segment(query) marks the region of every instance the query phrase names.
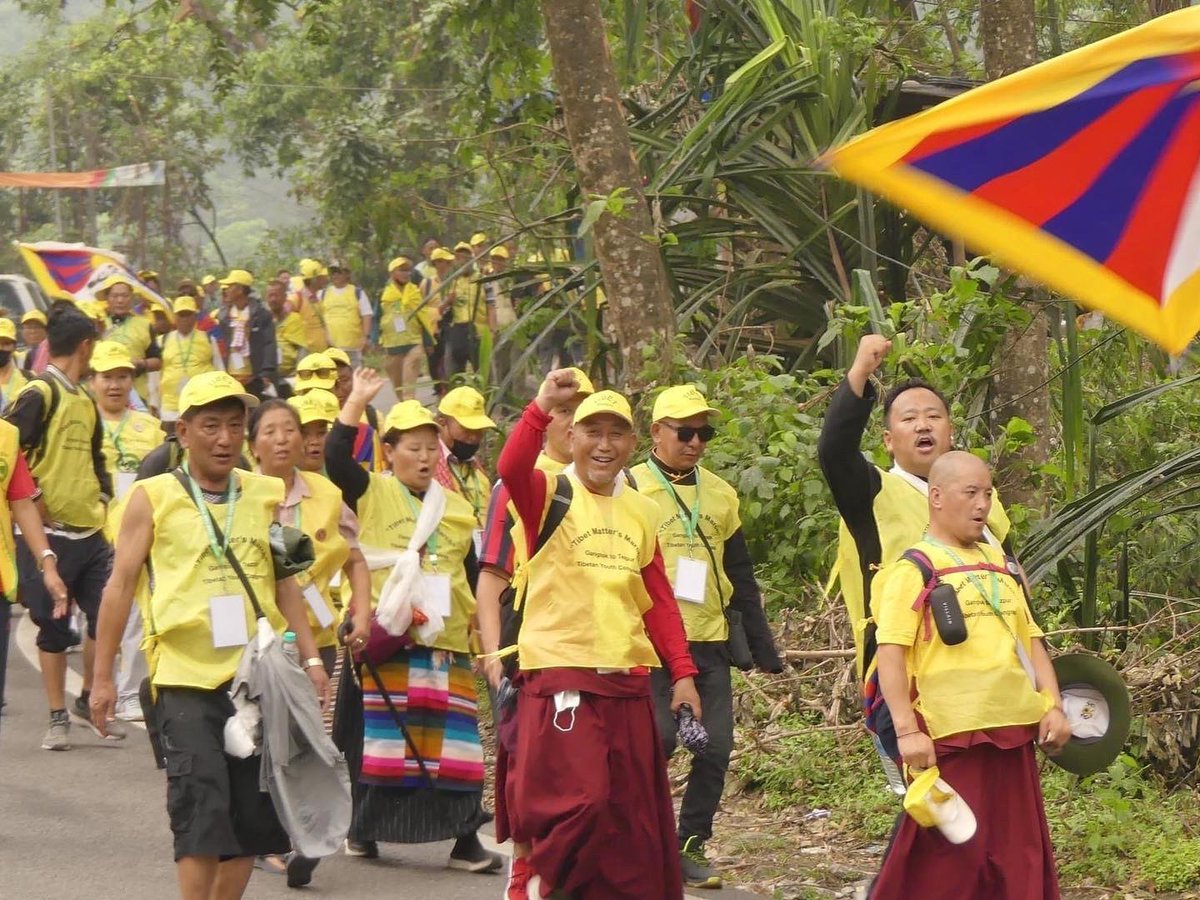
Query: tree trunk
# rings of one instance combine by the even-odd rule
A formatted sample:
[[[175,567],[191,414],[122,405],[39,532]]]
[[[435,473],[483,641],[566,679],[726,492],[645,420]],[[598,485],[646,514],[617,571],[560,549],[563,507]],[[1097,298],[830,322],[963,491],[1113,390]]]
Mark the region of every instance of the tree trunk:
[[[1049,326],[1041,303],[1029,303],[1027,307],[1033,318],[1027,329],[1014,328],[1007,333],[997,357],[993,386],[993,423],[1000,428],[1013,417],[1021,417],[1032,425],[1036,439],[1031,444],[999,460],[997,479],[1005,500],[1037,508],[1044,507],[1045,495],[1039,489],[1036,468],[1049,461],[1052,445],[1052,431],[1049,380]],[[989,0],[981,6],[980,33],[987,77],[994,80],[1037,63],[1037,49],[1034,0]]]
[[[647,362],[670,363],[675,327],[674,308],[660,248],[652,241],[655,231],[632,148],[606,37],[606,30],[598,0],[541,0],[556,85],[585,204],[597,197],[609,197],[622,188],[626,205],[620,215],[601,214],[593,229],[597,256],[608,301],[607,313],[617,337],[626,383],[636,391]]]

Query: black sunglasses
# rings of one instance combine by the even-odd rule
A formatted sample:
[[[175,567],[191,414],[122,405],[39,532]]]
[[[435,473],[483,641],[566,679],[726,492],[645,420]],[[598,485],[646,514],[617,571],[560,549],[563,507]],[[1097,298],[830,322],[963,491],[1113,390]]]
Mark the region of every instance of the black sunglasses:
[[[699,427],[685,426],[674,426],[664,422],[663,424],[675,431],[679,439],[683,443],[690,443],[694,437],[698,436],[702,442],[706,443],[712,440],[716,433],[715,427],[708,425]]]

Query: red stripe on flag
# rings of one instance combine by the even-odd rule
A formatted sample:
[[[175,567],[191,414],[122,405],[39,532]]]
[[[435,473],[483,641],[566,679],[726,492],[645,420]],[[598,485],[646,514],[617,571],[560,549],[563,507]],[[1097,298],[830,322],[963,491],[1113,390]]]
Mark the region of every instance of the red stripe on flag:
[[[1173,248],[1183,207],[1191,184],[1200,166],[1200,92],[1193,97],[1192,107],[1183,119],[1153,172],[1127,223],[1121,238],[1106,262],[1110,269],[1150,296],[1160,298],[1160,303],[1167,298],[1161,296],[1167,260]]]
[[[899,162],[912,164],[946,149],[957,146],[997,130],[1014,121],[1013,117],[961,128],[932,133],[910,150]]]
[[[1139,92],[1128,97],[1038,161],[990,181],[973,192],[973,196],[1000,206],[1034,224],[1041,225],[1071,205],[1082,196],[1119,153],[1178,91],[1178,84],[1168,84]]]

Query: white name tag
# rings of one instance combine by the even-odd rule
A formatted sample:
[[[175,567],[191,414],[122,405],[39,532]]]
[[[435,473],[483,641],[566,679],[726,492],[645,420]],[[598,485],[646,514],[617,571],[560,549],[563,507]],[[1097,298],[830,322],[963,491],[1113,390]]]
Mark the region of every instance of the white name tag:
[[[483,529],[476,529],[471,532],[477,561],[481,558],[482,554],[484,535]]]
[[[449,574],[431,573],[422,575],[424,596],[430,610],[447,619],[451,613],[451,580]]]
[[[709,565],[707,561],[683,557],[677,560],[676,575],[674,585],[675,597],[686,602],[702,604],[707,600],[707,581]]]
[[[321,628],[327,628],[334,622],[334,616],[320,591],[315,584],[308,584],[303,591],[303,595],[308,605]]]
[[[176,396],[182,395],[183,390],[186,388],[189,378],[187,377],[182,377],[179,383],[178,390]]]
[[[220,595],[210,598],[210,614],[212,637],[214,648],[245,646],[249,640],[246,618],[246,600],[240,595]]]
[[[402,316],[395,316],[392,321],[394,331],[398,333],[402,332],[406,330],[406,325]]]
[[[277,344],[277,363],[282,365],[284,358],[284,349],[281,344]]]
[[[123,498],[132,487],[136,480],[136,472],[116,472],[115,487],[116,495],[115,499],[119,500]]]
[[[239,352],[231,352],[230,357],[230,365],[231,369],[242,369],[245,365],[245,359],[243,354]]]

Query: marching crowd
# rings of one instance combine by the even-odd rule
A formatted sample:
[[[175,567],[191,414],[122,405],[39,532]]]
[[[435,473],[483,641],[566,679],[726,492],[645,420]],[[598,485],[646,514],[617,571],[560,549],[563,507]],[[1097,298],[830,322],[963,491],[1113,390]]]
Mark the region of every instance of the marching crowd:
[[[0,543],[0,588],[31,613],[49,714],[43,749],[69,750],[72,721],[109,741],[127,740],[125,722],[145,720],[165,776],[180,895],[188,900],[241,897],[254,866],[277,867],[296,888],[315,879],[319,859],[300,854],[260,781],[260,757],[230,754],[225,729],[236,711],[228,689],[261,615],[290,644],[323,707],[338,672],[332,731],[350,772],[352,811],[344,852],[373,858],[382,843],[453,841],[448,865],[469,872],[499,872],[504,864],[477,836],[494,815],[497,840],[513,842],[505,899],[676,900],[687,887],[720,887],[722,876],[705,856],[734,744],[732,668],[784,671],[763,608],[733,486],[702,465],[705,448],[720,435],[720,413],[692,384],[665,387],[640,418],[622,394],[599,387],[561,355],[503,442],[493,481],[479,450],[496,426],[479,391],[449,380],[477,364],[477,329],[510,325],[514,307],[499,278],[511,254],[480,235],[447,251],[431,241],[419,262],[397,256],[377,306],[351,280],[347,268],[310,259],[268,281],[260,302],[250,271],[181,284],[169,317],[135,300],[154,273],[106,279],[92,303],[61,302],[20,322],[26,353],[16,356],[16,324],[0,319]],[[893,386],[883,399],[884,441],[896,464],[889,472],[868,462],[860,449],[877,396],[872,379],[890,347],[869,335],[831,404],[817,452],[843,519],[838,551],[842,589],[859,630],[860,668],[877,695],[866,711],[886,768],[941,769],[979,821],[971,842],[954,854],[940,833],[903,816],[871,896],[1037,899],[1059,896],[1033,749],[1056,753],[1071,739],[1054,670],[1031,612],[987,465],[952,448],[948,404],[935,388],[917,380]],[[476,674],[483,676],[496,726],[495,811],[486,810]],[[960,635],[944,629],[913,548],[960,605]],[[311,557],[301,572],[279,564],[278,525],[307,536]],[[665,766],[679,744],[692,756],[677,817]],[[388,409],[375,406],[385,379],[362,360],[374,344],[400,400]],[[67,703],[66,651],[82,642],[83,692]],[[425,370],[440,387],[432,410],[413,397]]]

